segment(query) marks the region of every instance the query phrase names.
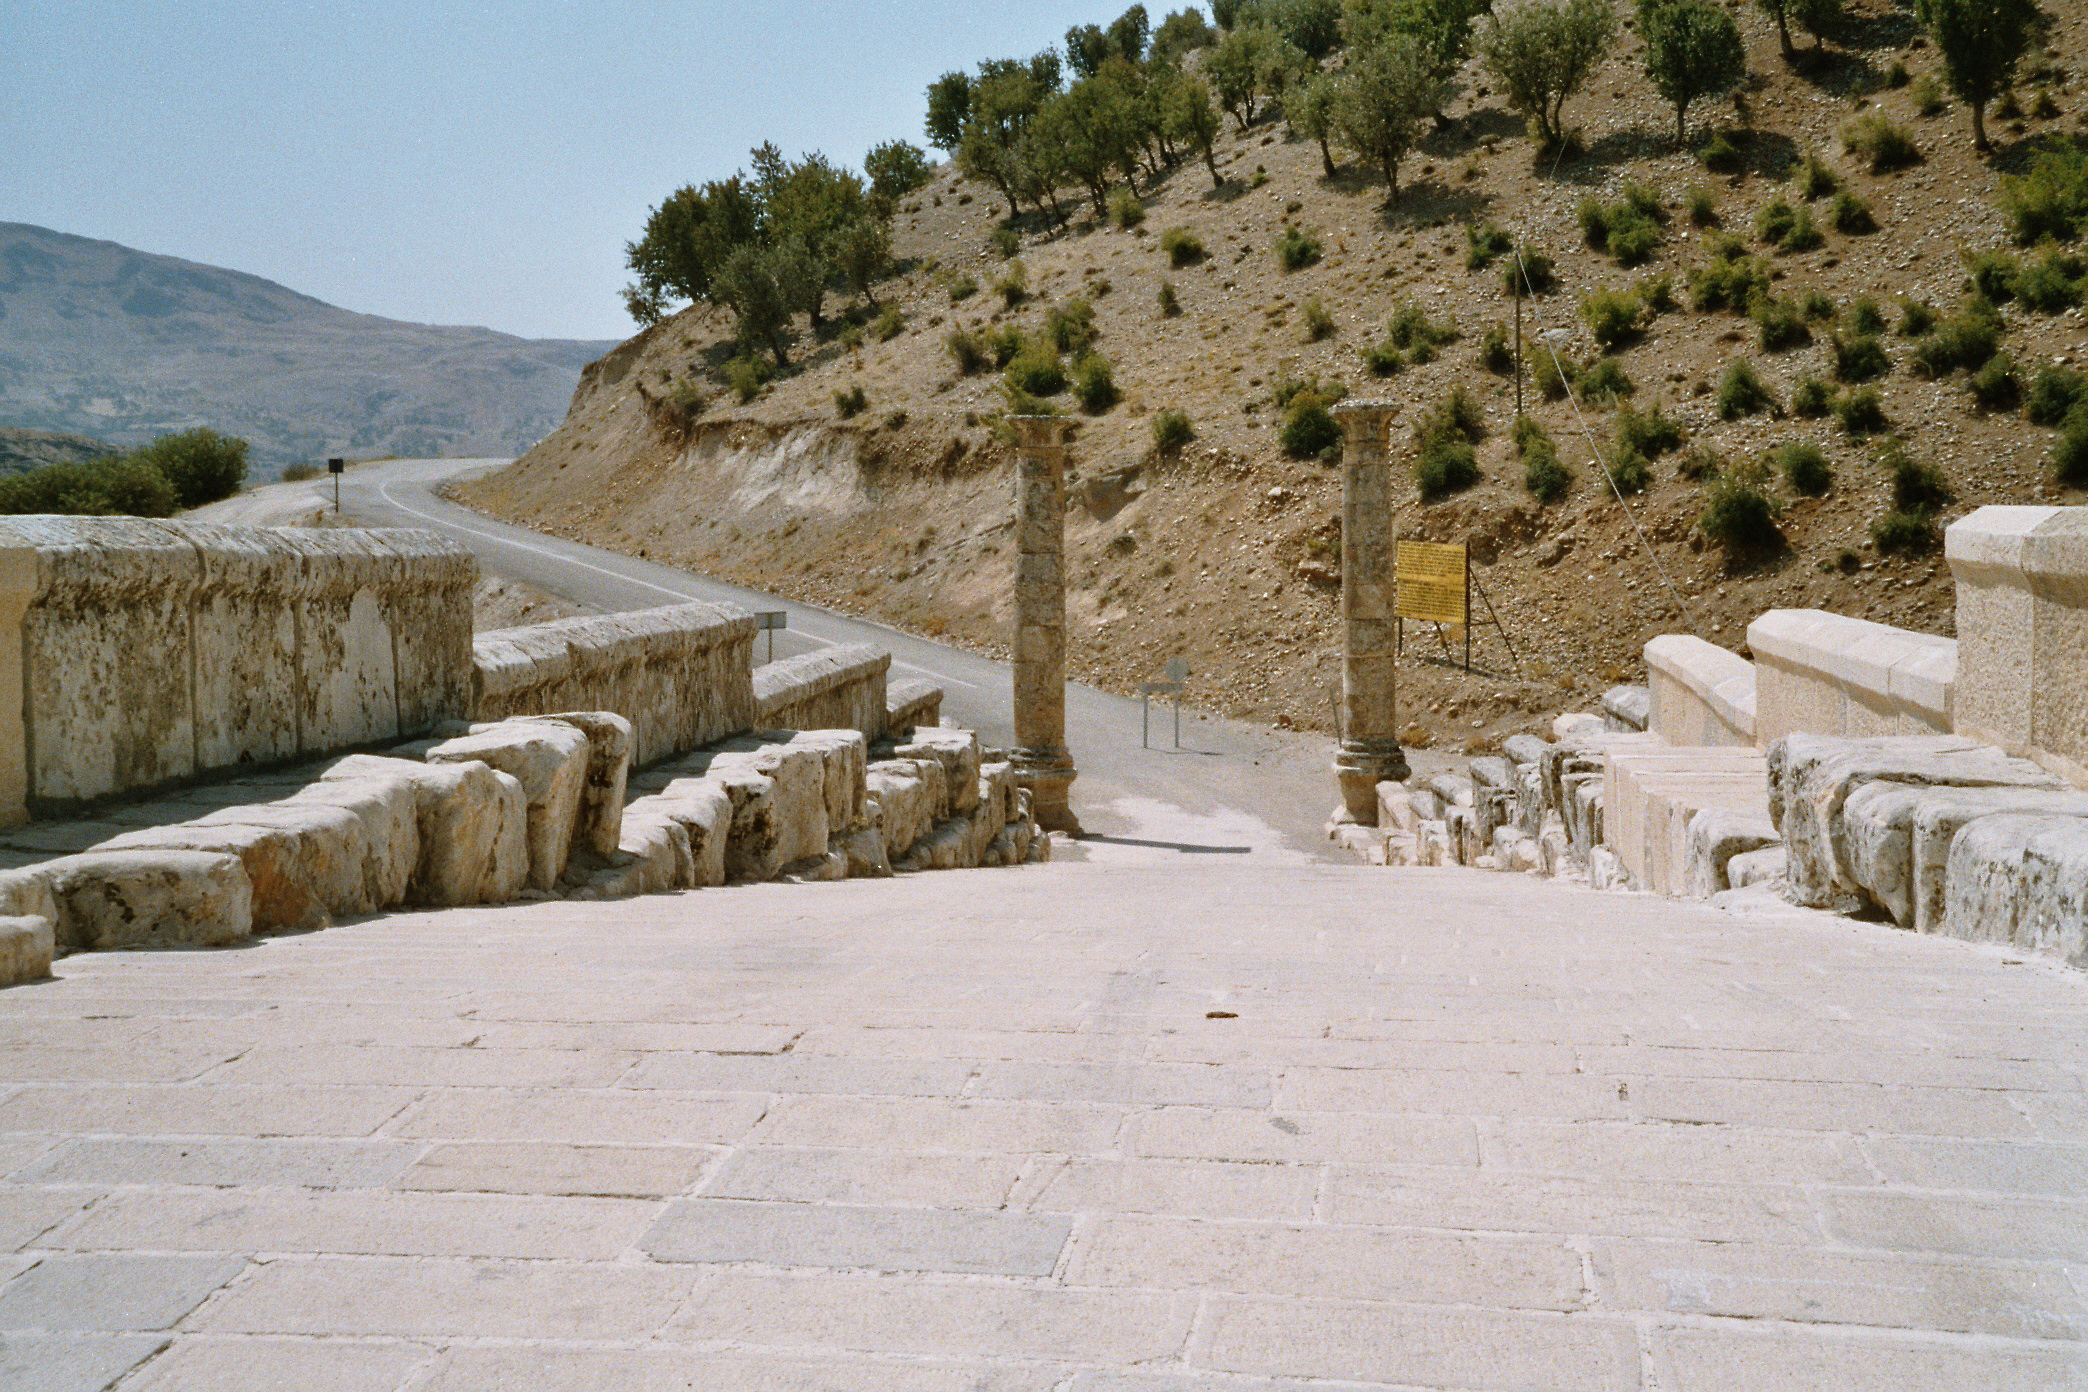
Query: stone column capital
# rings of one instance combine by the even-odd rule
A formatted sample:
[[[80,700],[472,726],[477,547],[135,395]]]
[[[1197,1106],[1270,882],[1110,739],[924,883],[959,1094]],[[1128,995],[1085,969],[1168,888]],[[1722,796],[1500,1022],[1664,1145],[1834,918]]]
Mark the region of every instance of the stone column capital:
[[[1015,433],[1017,449],[1027,451],[1061,449],[1065,448],[1074,422],[1067,417],[1056,416],[1018,415],[1007,417]]]
[[[1330,414],[1344,433],[1346,443],[1353,447],[1386,446],[1388,442],[1389,422],[1401,409],[1401,403],[1382,399],[1344,400],[1330,408]]]

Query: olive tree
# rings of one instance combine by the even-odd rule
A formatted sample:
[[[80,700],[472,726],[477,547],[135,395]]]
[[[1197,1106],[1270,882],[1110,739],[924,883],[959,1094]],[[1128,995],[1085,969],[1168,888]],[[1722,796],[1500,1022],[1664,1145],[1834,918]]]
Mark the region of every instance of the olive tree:
[[[1842,17],[1841,0],[1757,0],[1759,7],[1774,20],[1777,26],[1782,50],[1787,60],[1796,53],[1791,38],[1791,24],[1796,23],[1814,36],[1816,49],[1824,34],[1836,26]]]
[[[1611,0],[1527,0],[1511,10],[1492,14],[1478,45],[1482,62],[1500,84],[1510,104],[1532,120],[1544,145],[1555,146],[1564,140],[1563,104],[1581,87],[1606,54],[1617,33],[1617,17]]]
[[[1677,110],[1677,141],[1687,143],[1686,110],[1693,100],[1726,96],[1746,79],[1746,61],[1743,41],[1736,23],[1724,10],[1704,0],[1662,0],[1642,13],[1640,32],[1646,43],[1645,69],[1657,92]]]
[[[1335,116],[1342,142],[1362,159],[1379,167],[1386,177],[1389,201],[1398,196],[1397,163],[1419,140],[1423,122],[1442,105],[1442,84],[1423,45],[1411,36],[1395,35],[1352,57]]]
[[[1985,106],[2013,85],[2016,67],[2028,50],[2042,18],[2034,0],[1916,0],[1916,17],[1926,27],[1941,58],[1949,87],[1972,111],[1976,148],[1983,152],[1992,149],[1984,125]]]
[[[1343,74],[1320,72],[1309,76],[1295,87],[1285,103],[1285,118],[1291,129],[1317,143],[1322,153],[1324,174],[1331,179],[1338,173],[1331,154],[1331,142],[1337,133],[1337,114],[1347,79]]]
[[[915,191],[927,183],[932,174],[932,166],[921,149],[905,141],[890,141],[875,146],[865,156],[864,167],[873,195],[892,201]]]
[[[1163,95],[1161,114],[1163,125],[1170,139],[1195,152],[1208,167],[1215,188],[1222,187],[1223,181],[1215,161],[1215,142],[1222,125],[1222,118],[1216,107],[1209,85],[1199,77],[1188,77],[1169,85]]]

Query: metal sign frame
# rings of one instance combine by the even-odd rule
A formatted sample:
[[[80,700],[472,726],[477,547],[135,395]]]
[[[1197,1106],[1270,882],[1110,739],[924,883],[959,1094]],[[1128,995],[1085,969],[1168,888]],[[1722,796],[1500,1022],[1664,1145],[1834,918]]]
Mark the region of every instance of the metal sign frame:
[[[774,662],[774,634],[776,630],[788,628],[788,611],[756,611],[755,616],[758,631],[765,631],[767,635],[767,662]]]
[[[1149,699],[1153,694],[1174,695],[1174,748],[1180,749],[1180,698],[1190,674],[1185,660],[1178,656],[1168,660],[1165,671],[1167,681],[1140,683],[1142,733],[1141,748],[1149,748]]]

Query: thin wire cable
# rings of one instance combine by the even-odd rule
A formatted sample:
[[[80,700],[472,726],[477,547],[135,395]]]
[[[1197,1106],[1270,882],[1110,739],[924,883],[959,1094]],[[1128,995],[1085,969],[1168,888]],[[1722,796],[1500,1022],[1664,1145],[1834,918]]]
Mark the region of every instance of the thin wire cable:
[[[1628,503],[1588,425],[1575,394],[1569,384],[1566,397],[1594,460],[1603,473],[1644,551],[1673,597],[1682,616],[1694,635],[1701,637],[1701,624],[1665,568]],[[1532,289],[1519,242],[1513,253],[1522,290]],[[1539,334],[1539,341],[1544,351],[1550,355],[1561,382],[1568,380],[1555,348]],[[1533,317],[1540,319],[1534,293],[1524,297],[1529,300]]]

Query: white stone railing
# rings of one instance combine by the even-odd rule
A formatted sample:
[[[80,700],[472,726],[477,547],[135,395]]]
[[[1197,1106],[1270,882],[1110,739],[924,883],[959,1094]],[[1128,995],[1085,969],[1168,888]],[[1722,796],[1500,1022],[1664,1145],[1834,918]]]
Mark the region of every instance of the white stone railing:
[[[764,729],[857,729],[872,741],[883,737],[887,722],[886,686],[891,654],[867,644],[831,648],[770,663],[754,670],[753,683],[757,724]]]
[[[1956,586],[1962,673],[1954,711],[1956,732],[2033,759],[2081,787],[2088,787],[2088,507],[1982,507],[1947,529],[1946,552]]]
[[[1749,625],[1748,641],[1756,666],[1756,711],[1754,742],[1762,747],[1789,733],[1843,736],[1894,736],[1948,733],[1952,730],[1954,689],[1959,663],[1958,641],[1817,610],[1771,610]]]
[[[1757,683],[1755,665],[1734,653],[1691,635],[1669,634],[1648,641],[1643,652],[1648,667],[1651,702],[1647,728],[1673,746],[1753,746],[1755,742]]]

